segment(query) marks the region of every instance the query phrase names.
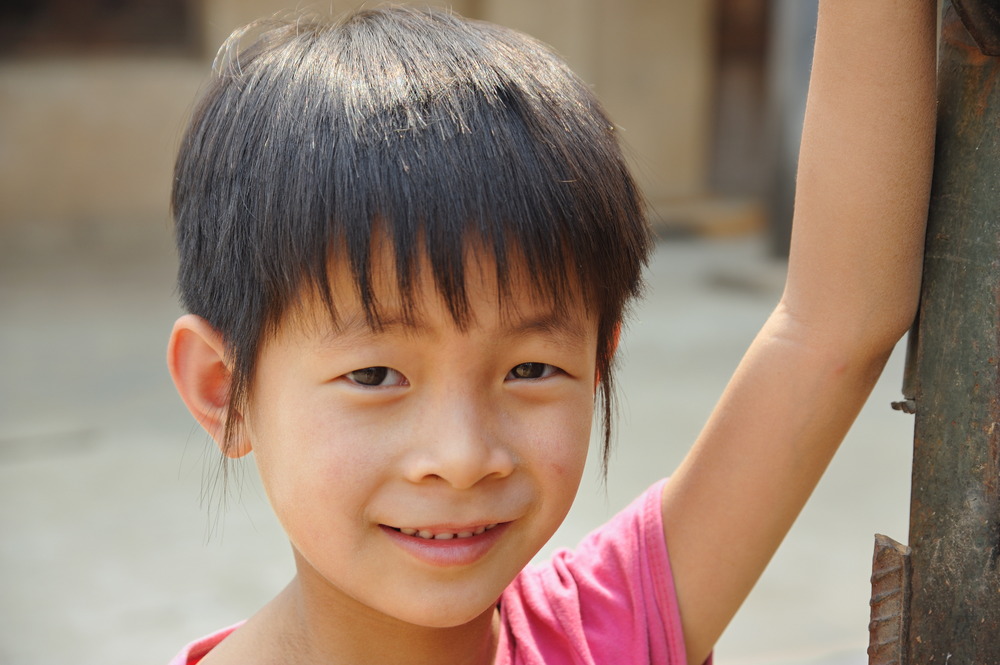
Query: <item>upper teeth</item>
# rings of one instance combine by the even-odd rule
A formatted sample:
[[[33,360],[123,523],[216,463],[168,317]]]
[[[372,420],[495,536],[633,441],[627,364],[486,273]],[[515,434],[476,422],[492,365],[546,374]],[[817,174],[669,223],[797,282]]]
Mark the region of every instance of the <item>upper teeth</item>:
[[[475,535],[479,535],[497,526],[497,522],[483,526],[478,527],[473,530],[457,532],[458,533],[445,532],[435,534],[426,529],[402,528],[397,529],[405,535],[416,536],[425,539],[430,539],[445,540],[457,538],[469,538]]]

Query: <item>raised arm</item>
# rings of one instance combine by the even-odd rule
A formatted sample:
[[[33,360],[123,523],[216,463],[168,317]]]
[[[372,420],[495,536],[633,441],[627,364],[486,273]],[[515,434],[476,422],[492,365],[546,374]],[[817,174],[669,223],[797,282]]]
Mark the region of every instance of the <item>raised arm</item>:
[[[749,349],[691,452],[666,486],[662,503],[666,528],[690,663],[701,663],[751,589],[808,498],[872,388],[892,348],[912,322],[917,304],[933,150],[936,2],[932,0],[824,0],[821,7],[800,157],[788,278],[782,299]]]

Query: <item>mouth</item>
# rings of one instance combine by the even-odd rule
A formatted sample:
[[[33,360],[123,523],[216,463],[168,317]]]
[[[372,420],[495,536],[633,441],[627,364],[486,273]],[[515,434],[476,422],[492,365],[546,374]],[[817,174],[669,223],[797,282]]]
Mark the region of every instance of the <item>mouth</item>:
[[[437,567],[459,567],[472,565],[487,555],[502,539],[504,534],[513,522],[499,522],[473,526],[443,525],[435,527],[395,527],[383,524],[379,525],[390,541],[416,559],[426,564]]]
[[[395,527],[388,526],[388,528],[403,535],[428,540],[441,540],[466,539],[478,536],[497,527],[499,523],[493,523],[482,525],[454,530],[427,528]]]

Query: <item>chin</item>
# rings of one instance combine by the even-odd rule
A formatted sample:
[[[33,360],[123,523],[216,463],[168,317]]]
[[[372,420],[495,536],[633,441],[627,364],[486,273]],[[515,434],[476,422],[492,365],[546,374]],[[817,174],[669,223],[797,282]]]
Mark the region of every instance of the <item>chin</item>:
[[[417,603],[413,606],[398,609],[402,610],[394,613],[397,618],[412,625],[432,629],[450,629],[466,625],[488,613],[492,613],[496,607],[499,599],[495,599],[478,604],[446,602],[436,600],[425,603]]]

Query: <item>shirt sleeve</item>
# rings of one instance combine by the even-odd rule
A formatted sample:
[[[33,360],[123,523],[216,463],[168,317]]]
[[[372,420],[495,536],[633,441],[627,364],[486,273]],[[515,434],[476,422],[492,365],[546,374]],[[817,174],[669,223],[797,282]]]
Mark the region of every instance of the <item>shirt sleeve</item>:
[[[189,644],[179,653],[172,659],[168,665],[196,665],[216,646],[230,634],[245,622],[239,623],[197,640]]]
[[[617,663],[671,665],[685,665],[686,657],[677,601],[662,524],[661,498],[664,481],[658,482],[605,525],[588,535],[575,550],[561,550],[544,566],[528,568],[517,577],[501,598],[501,634],[498,664],[505,658],[512,665],[605,665]]]

